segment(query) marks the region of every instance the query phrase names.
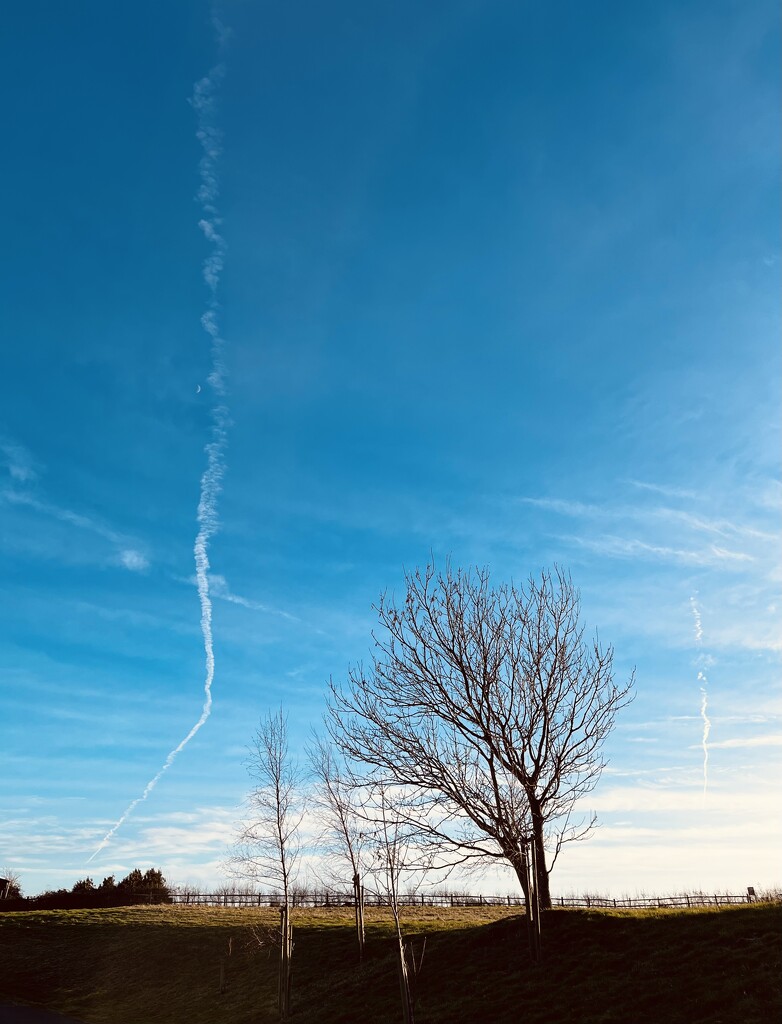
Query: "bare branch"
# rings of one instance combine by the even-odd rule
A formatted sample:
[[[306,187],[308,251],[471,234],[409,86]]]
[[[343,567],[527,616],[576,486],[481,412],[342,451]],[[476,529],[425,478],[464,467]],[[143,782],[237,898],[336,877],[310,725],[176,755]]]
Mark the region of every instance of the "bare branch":
[[[549,899],[546,835],[555,859],[564,843],[585,837],[594,822],[571,828],[569,823],[574,804],[595,787],[604,766],[602,747],[619,709],[631,700],[632,677],[624,687],[613,684],[613,649],[584,638],[579,595],[569,576],[557,567],[522,586],[511,584],[492,588],[486,569],[436,571],[431,565],[406,575],[406,595],[400,604],[384,593],[377,607],[379,623],[371,666],[350,668],[346,685],[331,684],[327,728],[343,755],[366,766],[375,782],[402,786],[406,795],[398,810],[404,820],[424,827],[430,838],[458,858],[505,857],[521,878],[519,844],[534,837],[542,900]]]
[[[290,756],[287,737],[287,717],[280,708],[277,712],[269,712],[261,722],[254,737],[247,762],[248,773],[255,784],[247,799],[247,819],[240,825],[230,864],[234,874],[264,884],[281,895],[287,907],[291,888],[296,880],[302,848],[300,830],[305,811],[301,785],[302,778],[297,762]]]

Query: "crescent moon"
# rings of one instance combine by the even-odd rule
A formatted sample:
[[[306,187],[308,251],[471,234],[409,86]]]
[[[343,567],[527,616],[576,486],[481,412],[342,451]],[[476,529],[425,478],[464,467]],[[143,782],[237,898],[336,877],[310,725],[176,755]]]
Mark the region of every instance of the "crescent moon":
[[[201,388],[200,384],[196,386],[196,392],[197,394],[201,392]]]

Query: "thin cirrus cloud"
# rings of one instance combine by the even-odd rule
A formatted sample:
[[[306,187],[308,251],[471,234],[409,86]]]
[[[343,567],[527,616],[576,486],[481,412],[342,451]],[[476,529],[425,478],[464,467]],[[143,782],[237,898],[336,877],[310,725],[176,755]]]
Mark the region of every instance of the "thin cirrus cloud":
[[[144,865],[167,856],[166,867],[171,877],[186,879],[197,863],[199,874],[213,885],[223,880],[220,874],[221,861],[225,858],[226,835],[230,833],[238,811],[234,808],[199,806],[185,818],[175,814],[163,814],[141,818],[137,837],[118,842],[111,861],[106,863],[105,870],[119,875],[139,864]],[[57,814],[32,814],[15,816],[4,823],[4,831],[17,848],[25,850],[24,875],[33,878],[48,871],[47,862],[53,851],[74,877],[84,872],[83,849],[94,833],[94,824],[80,829],[64,828]],[[211,863],[205,864],[205,856],[211,856]],[[171,850],[178,851],[172,859]]]
[[[697,493],[691,490],[671,486],[632,479],[627,481],[634,487],[640,490],[648,491],[668,497],[678,498],[692,500],[698,497]]]
[[[97,518],[59,506],[47,501],[42,500],[27,492],[11,488],[5,488],[0,494],[0,499],[8,505],[27,508],[39,514],[53,519],[106,540],[116,548],[115,552],[109,562],[136,573],[146,572],[150,565],[148,557],[130,542],[129,538],[106,524]]]
[[[612,557],[660,561],[682,566],[737,569],[767,557],[767,545],[776,541],[776,534],[763,528],[767,523],[754,521],[758,518],[747,511],[752,501],[746,503],[741,516],[712,518],[686,508],[628,503],[600,505],[560,498],[524,496],[518,500],[523,504],[582,524],[579,533],[561,534],[559,539],[567,544]],[[645,485],[633,480],[634,486],[667,496],[690,500],[692,493],[656,485]],[[612,530],[600,529],[600,524],[611,524]],[[629,527],[625,533],[620,526]]]
[[[737,536],[743,536],[768,541],[776,540],[776,535],[767,531],[759,530],[754,527],[725,520],[709,520],[678,509],[660,508],[653,510],[651,515],[658,518],[678,522],[697,531],[715,534],[722,537]]]
[[[302,622],[298,616],[260,601],[244,596],[233,591],[224,575],[210,572],[208,576],[209,592],[213,598],[242,607],[248,610],[279,617],[294,622]],[[194,574],[189,577],[173,574],[171,578],[175,581],[190,586],[198,586],[198,581]]]
[[[285,611],[245,597],[232,592],[224,576],[210,573],[209,578],[211,589],[214,596],[228,602],[233,603],[245,608],[281,617],[291,621],[301,621],[297,617]]]
[[[572,518],[612,521],[629,521],[645,523],[649,526],[659,526],[660,522],[676,523],[697,533],[709,533],[720,537],[741,536],[764,540],[773,540],[777,535],[769,531],[760,530],[756,526],[723,518],[710,519],[703,515],[682,509],[661,505],[651,507],[629,503],[618,505],[601,505],[566,499],[525,496],[518,499],[524,504]],[[655,486],[648,489],[671,496],[696,497],[689,492],[670,490]]]
[[[603,504],[554,496],[528,496],[515,499],[514,504],[540,513],[539,522],[561,561],[567,562],[570,552],[579,552],[581,561],[598,557],[605,568],[613,561],[638,569],[632,587],[623,593],[620,615],[617,610],[613,583],[598,599],[605,617],[619,626],[633,620],[638,631],[663,638],[665,643],[680,647],[692,644],[692,632],[684,629],[682,589],[701,585],[709,611],[709,647],[731,657],[750,650],[772,658],[782,647],[776,596],[782,572],[779,539],[773,531],[782,505],[782,492],[771,479],[761,477],[744,488],[699,495],[678,488],[632,481],[633,490]],[[745,699],[754,700],[752,691]]]
[[[628,538],[609,534],[591,538],[586,538],[573,535],[565,535],[562,539],[590,550],[597,554],[610,555],[617,557],[642,558],[666,561],[688,566],[701,567],[720,565],[724,566],[755,561],[755,557],[744,552],[732,550],[712,544],[700,549],[692,548],[679,548],[647,542],[637,538]]]
[[[25,446],[6,438],[0,438],[0,464],[4,464],[12,480],[23,483],[35,480],[39,474],[39,468],[34,458]]]
[[[769,747],[778,747],[782,746],[782,733],[771,734],[742,738],[736,737],[717,742],[709,743],[710,749],[735,749]]]
[[[633,812],[651,815],[658,813],[677,813],[684,814],[703,811],[703,798],[699,776],[692,774],[683,780],[685,784],[675,785],[669,777],[661,785],[630,785],[621,787],[604,785],[579,804],[578,811],[595,810],[600,814],[607,814]],[[774,789],[770,782],[764,789],[749,793],[732,790],[709,789],[709,808],[761,820],[768,813],[768,802]]]

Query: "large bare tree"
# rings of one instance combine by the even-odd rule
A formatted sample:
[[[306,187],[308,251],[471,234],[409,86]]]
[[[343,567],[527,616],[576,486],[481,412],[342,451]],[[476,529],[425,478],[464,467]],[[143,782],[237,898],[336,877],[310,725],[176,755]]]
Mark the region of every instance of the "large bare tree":
[[[593,789],[605,764],[602,748],[619,709],[631,700],[632,681],[615,685],[612,649],[584,636],[578,591],[562,570],[546,571],[521,586],[511,583],[492,587],[485,568],[438,572],[431,566],[408,574],[403,602],[384,594],[377,607],[379,621],[371,667],[351,667],[345,686],[332,683],[327,720],[330,734],[344,755],[370,767],[375,776],[408,787],[407,814],[426,824],[430,838],[461,859],[505,858],[513,867],[526,893],[528,843],[534,843],[540,904],[550,906],[549,874],[564,842],[585,837],[594,825],[593,816],[574,820],[575,804]]]

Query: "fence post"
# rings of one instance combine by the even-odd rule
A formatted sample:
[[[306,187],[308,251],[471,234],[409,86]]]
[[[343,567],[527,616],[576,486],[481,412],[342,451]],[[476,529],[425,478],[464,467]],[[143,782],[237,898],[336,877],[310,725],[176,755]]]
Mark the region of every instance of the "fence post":
[[[741,903],[752,903],[759,900],[754,887],[748,886],[746,892],[741,894],[679,894],[675,896],[654,896],[641,899],[593,898],[588,896],[569,898],[552,896],[552,905],[559,899],[559,906],[612,907],[653,907],[682,906],[686,904],[688,908],[713,905],[717,907]],[[261,892],[207,893],[180,892],[172,894],[172,901],[177,904],[195,906],[239,906],[248,907],[279,906],[277,899]],[[518,896],[496,894],[484,897],[482,893],[462,895],[451,893],[426,897],[427,893],[421,893],[421,905],[460,907],[467,906],[521,905],[527,901]],[[331,894],[327,891],[323,894],[291,894],[289,908],[311,905],[331,907],[340,905],[347,895]],[[360,886],[362,918],[364,906],[387,906],[378,895],[366,902],[363,886]],[[408,906],[417,906],[416,894],[411,894],[401,900]]]

